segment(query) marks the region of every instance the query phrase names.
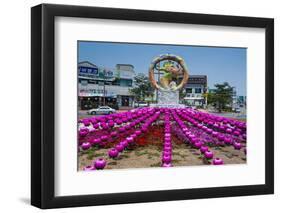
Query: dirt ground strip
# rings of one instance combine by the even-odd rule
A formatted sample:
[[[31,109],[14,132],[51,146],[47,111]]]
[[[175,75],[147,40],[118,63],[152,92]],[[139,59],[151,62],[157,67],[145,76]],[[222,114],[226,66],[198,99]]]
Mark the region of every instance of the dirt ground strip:
[[[106,159],[107,163],[106,169],[119,169],[138,168],[157,167],[161,167],[162,145],[147,145],[145,146],[138,146],[131,150],[124,150],[116,159],[109,158],[107,154],[108,150],[103,148],[101,149],[92,148],[79,154],[79,170],[83,170],[84,167],[91,164],[94,160],[100,157]],[[199,150],[194,149],[187,145],[183,144],[173,143],[172,160],[173,166],[185,166],[204,165],[208,163],[203,160],[202,156]],[[217,157],[222,158],[225,164],[241,164],[246,163],[246,156],[242,150],[236,150],[231,146],[227,146],[223,147],[211,147],[210,150],[214,151],[214,156]]]

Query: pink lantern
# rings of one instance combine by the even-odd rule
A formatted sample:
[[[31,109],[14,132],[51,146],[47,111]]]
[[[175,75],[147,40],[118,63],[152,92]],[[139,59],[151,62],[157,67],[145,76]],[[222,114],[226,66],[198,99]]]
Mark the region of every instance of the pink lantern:
[[[120,145],[122,145],[125,149],[128,145],[128,141],[126,140],[122,141],[121,140]]]
[[[92,126],[96,129],[100,128],[99,127],[99,124],[97,123],[96,123]]]
[[[104,141],[108,140],[108,136],[107,135],[103,135],[102,137],[101,135],[101,140]]]
[[[213,152],[209,150],[207,151],[205,151],[204,155],[206,159],[212,159],[213,157]]]
[[[237,142],[233,143],[233,145],[236,150],[240,150],[242,147],[241,143]]]
[[[206,146],[201,146],[200,149],[200,151],[203,155],[207,150],[208,152],[208,147]]]
[[[92,165],[88,165],[90,166],[85,166],[83,169],[83,171],[91,171],[95,170],[95,167]]]
[[[128,143],[133,143],[134,141],[133,137],[127,137],[126,139]]]
[[[162,158],[162,162],[165,163],[171,163],[171,156],[169,155],[164,155]]]
[[[114,131],[109,134],[113,137],[116,137],[118,135],[117,131]]]
[[[163,167],[167,168],[168,167],[172,167],[172,164],[170,163],[163,163],[162,166]]]
[[[104,169],[105,165],[106,167],[106,163],[105,159],[101,158],[98,159],[93,162],[93,166],[98,170]]]
[[[212,162],[213,164],[214,165],[222,165],[223,164],[223,160],[220,158],[215,158],[215,160],[214,158]]]
[[[202,147],[202,142],[199,141],[194,143],[195,148],[200,149],[201,145]]]
[[[122,152],[124,150],[124,146],[121,144],[117,144],[115,147],[115,148],[118,152]]]
[[[117,149],[113,148],[109,150],[108,153],[109,157],[114,158],[116,158],[117,157],[119,153]]]
[[[84,150],[88,150],[91,146],[92,145],[88,142],[84,142],[83,144],[82,142],[81,148]]]
[[[230,134],[231,132],[232,134],[232,129],[231,128],[227,128],[226,131],[226,132]]]

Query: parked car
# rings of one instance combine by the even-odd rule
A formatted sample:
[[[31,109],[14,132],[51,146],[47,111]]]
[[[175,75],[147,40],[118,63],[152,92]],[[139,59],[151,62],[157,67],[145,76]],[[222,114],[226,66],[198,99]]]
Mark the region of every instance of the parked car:
[[[111,108],[112,107],[106,106],[101,106],[95,109],[91,109],[86,112],[91,115],[96,115],[101,114],[99,115],[104,114],[111,114],[116,112],[116,110]]]
[[[234,109],[234,112],[239,113],[241,113],[241,109],[237,107],[237,108]]]
[[[140,107],[140,108],[144,107],[148,107],[150,105],[146,102],[136,102],[135,105],[135,107]]]

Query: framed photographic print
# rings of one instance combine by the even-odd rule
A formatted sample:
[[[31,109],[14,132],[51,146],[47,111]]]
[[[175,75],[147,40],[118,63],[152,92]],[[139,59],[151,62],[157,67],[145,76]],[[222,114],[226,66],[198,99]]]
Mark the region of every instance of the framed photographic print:
[[[52,208],[97,205],[146,202],[268,194],[274,192],[274,28],[274,19],[170,12],[43,4],[31,8],[31,36],[32,64],[31,69],[32,107],[31,204],[40,208]]]

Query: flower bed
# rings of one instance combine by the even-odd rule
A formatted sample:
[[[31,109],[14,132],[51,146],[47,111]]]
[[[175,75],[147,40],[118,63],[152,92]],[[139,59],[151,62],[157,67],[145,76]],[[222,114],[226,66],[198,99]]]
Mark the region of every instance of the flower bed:
[[[242,163],[246,161],[246,123],[232,119],[214,115],[187,108],[150,108],[148,107],[125,112],[102,116],[94,116],[90,118],[81,119],[79,122],[78,137],[78,147],[79,159],[87,156],[86,164],[82,169],[86,171],[100,170],[110,168],[120,168],[119,162],[124,161],[128,162],[127,165],[122,164],[122,168],[149,167],[154,166],[170,167],[179,165],[198,165],[202,164],[219,165],[231,163]],[[153,159],[154,164],[146,165],[148,161],[143,158],[147,155],[147,159]],[[132,165],[133,158],[139,158],[140,162],[135,163],[139,166]],[[193,163],[189,163],[190,157],[195,159],[199,162]],[[94,154],[100,154],[96,159]],[[179,156],[183,157],[179,163]],[[151,153],[146,155],[141,153]],[[130,163],[130,156],[132,159]]]

